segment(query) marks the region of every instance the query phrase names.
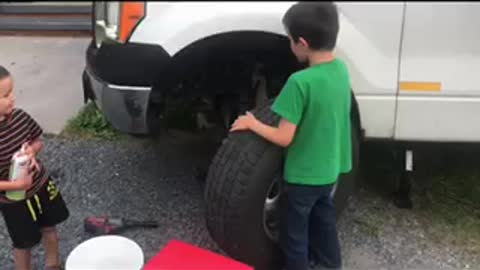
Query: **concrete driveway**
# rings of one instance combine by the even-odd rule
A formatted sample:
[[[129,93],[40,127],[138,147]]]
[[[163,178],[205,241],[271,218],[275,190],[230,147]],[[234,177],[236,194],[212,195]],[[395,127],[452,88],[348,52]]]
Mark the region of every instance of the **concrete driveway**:
[[[81,81],[81,76],[85,63],[85,52],[90,40],[90,37],[48,37],[26,36],[0,36],[0,64],[8,68],[15,78],[15,87],[17,98],[17,105],[30,113],[42,126],[47,133],[58,134],[70,118],[76,114],[83,104],[83,95]]]

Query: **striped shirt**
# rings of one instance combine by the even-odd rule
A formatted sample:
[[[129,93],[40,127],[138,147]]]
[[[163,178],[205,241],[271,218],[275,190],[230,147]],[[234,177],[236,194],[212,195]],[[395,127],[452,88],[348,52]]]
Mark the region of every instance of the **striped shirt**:
[[[33,141],[41,136],[43,132],[41,128],[35,120],[26,112],[20,109],[15,109],[10,116],[0,122],[0,181],[8,181],[11,160],[15,152],[19,150],[24,143]],[[34,173],[32,186],[27,191],[27,197],[30,197],[38,191],[48,179],[48,174],[42,163],[38,161],[40,169]],[[13,203],[5,197],[5,191],[0,191],[0,203]]]

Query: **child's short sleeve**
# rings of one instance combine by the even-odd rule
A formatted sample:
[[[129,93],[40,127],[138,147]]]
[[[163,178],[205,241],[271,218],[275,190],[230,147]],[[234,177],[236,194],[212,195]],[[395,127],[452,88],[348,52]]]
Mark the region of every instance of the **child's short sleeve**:
[[[298,125],[302,118],[305,104],[304,101],[304,96],[301,89],[299,85],[294,76],[290,76],[282,90],[279,95],[276,99],[272,106],[272,111],[273,111],[283,118],[296,125]]]
[[[29,137],[29,141],[33,141],[39,138],[43,133],[43,131],[39,124],[29,115],[28,116],[28,130],[29,134],[28,139]]]

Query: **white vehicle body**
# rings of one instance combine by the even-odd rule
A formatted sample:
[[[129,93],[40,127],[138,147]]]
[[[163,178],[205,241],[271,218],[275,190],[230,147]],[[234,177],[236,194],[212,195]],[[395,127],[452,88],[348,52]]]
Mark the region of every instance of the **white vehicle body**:
[[[480,87],[477,74],[480,68],[480,4],[475,2],[462,2],[444,3],[387,2],[353,3],[339,2],[340,20],[340,30],[336,52],[347,63],[351,74],[353,90],[358,103],[361,122],[367,139],[389,139],[415,141],[441,141],[476,142],[480,140],[480,125],[475,125],[475,117],[480,114]],[[294,2],[147,2],[145,18],[137,25],[128,42],[159,45],[172,57],[194,42],[219,34],[238,31],[258,31],[286,35],[280,19]]]

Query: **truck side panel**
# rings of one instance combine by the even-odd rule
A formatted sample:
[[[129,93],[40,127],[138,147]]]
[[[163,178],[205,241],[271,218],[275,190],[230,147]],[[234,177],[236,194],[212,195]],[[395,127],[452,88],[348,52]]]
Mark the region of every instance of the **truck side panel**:
[[[161,45],[172,57],[187,46],[197,41],[213,35],[229,32],[247,30],[265,31],[285,35],[285,32],[281,23],[281,18],[288,8],[296,2],[158,2],[148,1],[145,18],[131,37],[131,42],[148,43]]]
[[[417,3],[412,2],[407,3],[401,61],[401,68],[397,118],[395,138],[399,140],[428,141],[440,141],[475,142],[480,140],[480,126],[477,118],[480,114],[480,15],[480,3],[474,2],[436,3]]]
[[[342,58],[346,60],[350,70],[353,88],[359,105],[360,115],[366,139],[376,138],[389,139],[393,138],[395,118],[395,107],[398,77],[399,55],[404,5],[404,2],[390,2],[350,3],[338,2],[341,15],[341,26],[336,53]]]

